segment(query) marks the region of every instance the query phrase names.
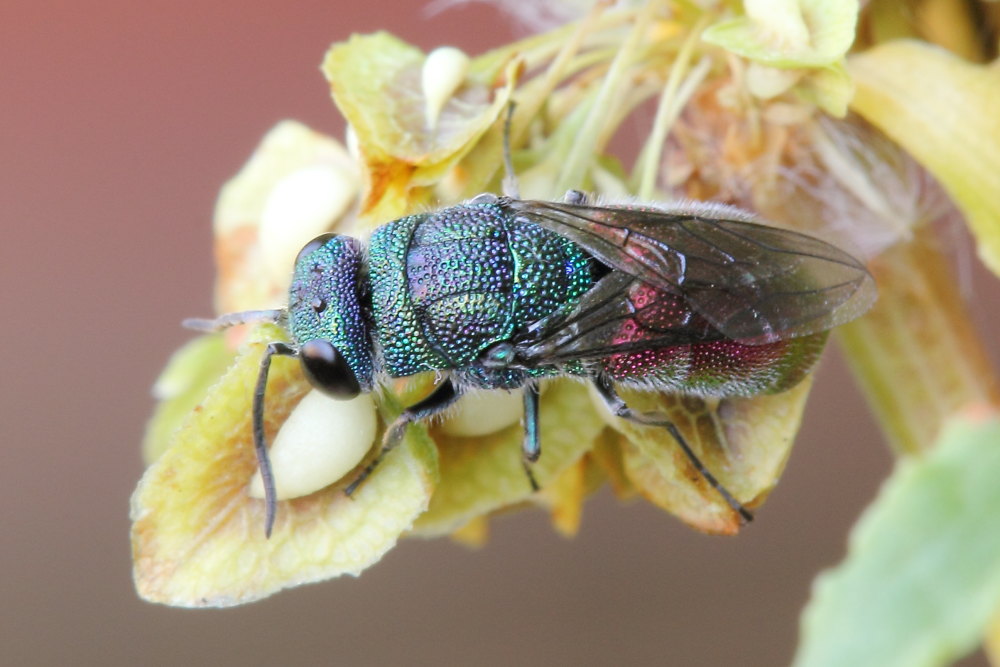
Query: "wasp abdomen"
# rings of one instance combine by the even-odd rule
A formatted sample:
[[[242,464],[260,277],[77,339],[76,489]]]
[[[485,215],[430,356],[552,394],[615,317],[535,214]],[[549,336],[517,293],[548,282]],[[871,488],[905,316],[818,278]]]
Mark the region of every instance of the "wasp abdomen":
[[[748,396],[785,390],[798,383],[814,364],[823,347],[827,335],[823,333],[760,344],[750,344],[727,338],[691,307],[683,297],[656,289],[641,283],[633,283],[621,298],[630,305],[630,315],[614,323],[604,334],[612,347],[626,350],[601,359],[601,370],[615,381],[655,387],[660,390],[705,396]]]

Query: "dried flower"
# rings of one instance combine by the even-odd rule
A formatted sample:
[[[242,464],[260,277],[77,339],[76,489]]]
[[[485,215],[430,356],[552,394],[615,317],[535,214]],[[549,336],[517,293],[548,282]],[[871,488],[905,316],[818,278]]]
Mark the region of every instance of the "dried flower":
[[[858,33],[875,34],[892,16],[860,11],[856,2],[749,0],[741,14],[728,3],[663,2],[613,8],[600,4],[576,22],[469,59],[452,49],[425,54],[387,33],[358,36],[330,48],[323,65],[336,105],[348,121],[351,150],[291,122],[273,129],[244,170],[224,188],[216,215],[219,312],[281,306],[293,253],[313,235],[328,229],[358,235],[401,215],[499,189],[504,112],[515,99],[510,136],[522,194],[551,200],[576,187],[614,198],[630,192],[648,200],[703,199],[753,208],[771,221],[828,239],[871,258],[883,295],[875,311],[839,336],[889,435],[900,451],[923,451],[934,441],[946,418],[971,402],[1000,402],[995,381],[950,280],[937,272],[941,254],[930,243],[935,219],[965,217],[989,266],[1000,272],[1000,160],[997,69],[969,63],[920,42],[861,44]],[[411,427],[404,442],[349,501],[341,491],[352,475],[282,504],[273,537],[263,538],[263,505],[247,490],[255,469],[250,430],[250,393],[263,341],[282,339],[281,332],[263,325],[241,341],[238,332],[196,340],[173,361],[158,385],[161,402],[145,445],[151,465],[133,498],[135,577],[141,596],[177,605],[226,605],[257,599],[284,587],[363,570],[406,534],[445,535],[480,544],[491,512],[533,504],[548,508],[559,531],[573,534],[586,496],[607,480],[620,496],[640,495],[706,533],[735,533],[739,519],[659,432],[607,415],[582,384],[555,380],[541,398],[543,456],[535,470],[543,491],[532,495],[521,468],[519,410],[495,409],[491,398],[468,397],[448,422]],[[784,468],[810,386],[808,376],[791,390],[771,396],[718,400],[645,393],[623,393],[636,408],[665,411],[724,485],[750,507],[762,504]],[[269,442],[309,388],[296,364],[276,358],[269,386],[266,417]],[[632,170],[606,151],[612,136],[633,110],[651,100],[658,106],[649,137]],[[395,382],[377,397],[380,425],[427,393],[435,378],[417,376]],[[331,467],[337,477],[359,460],[356,452]]]

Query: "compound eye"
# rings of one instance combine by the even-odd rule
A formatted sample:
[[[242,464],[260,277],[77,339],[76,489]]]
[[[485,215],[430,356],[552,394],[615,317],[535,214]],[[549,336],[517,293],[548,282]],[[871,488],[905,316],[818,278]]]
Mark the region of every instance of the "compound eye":
[[[315,238],[303,246],[296,257],[295,263],[296,265],[302,260],[323,246],[331,239],[340,235],[333,233],[325,233]]]
[[[321,339],[314,339],[303,344],[298,352],[304,372],[311,384],[318,389],[331,397],[344,400],[353,398],[359,394],[361,390],[359,383],[345,357],[328,341]]]

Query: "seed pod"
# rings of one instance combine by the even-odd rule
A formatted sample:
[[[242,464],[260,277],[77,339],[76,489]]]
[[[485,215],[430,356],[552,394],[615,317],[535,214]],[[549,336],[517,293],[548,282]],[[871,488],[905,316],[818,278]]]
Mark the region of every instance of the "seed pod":
[[[442,422],[442,431],[449,435],[464,437],[476,437],[496,432],[519,422],[523,416],[523,402],[520,392],[511,392],[510,391],[483,391],[471,393],[462,397],[455,412]]]
[[[361,461],[372,446],[376,431],[376,415],[374,403],[370,394],[362,394],[348,401],[334,401],[315,389],[303,398],[290,415],[278,433],[269,453],[276,484],[276,499],[282,500],[304,496],[321,489],[341,479]],[[256,498],[264,498],[263,482],[258,470],[251,479],[248,494]]]

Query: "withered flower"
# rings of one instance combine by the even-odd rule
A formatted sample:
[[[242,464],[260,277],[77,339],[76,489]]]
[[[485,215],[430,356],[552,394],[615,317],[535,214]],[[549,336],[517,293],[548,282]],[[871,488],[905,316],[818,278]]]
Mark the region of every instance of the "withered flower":
[[[747,0],[741,12],[733,3],[663,2],[613,7],[601,2],[580,19],[473,58],[448,47],[426,54],[386,33],[354,37],[331,48],[322,64],[336,104],[348,122],[348,148],[289,121],[270,131],[250,162],[222,191],[216,215],[217,307],[220,312],[282,307],[296,250],[318,233],[331,230],[363,237],[378,225],[415,211],[451,204],[501,187],[505,113],[515,100],[509,136],[522,196],[554,200],[573,187],[611,198],[712,200],[753,210],[774,224],[819,236],[870,261],[882,295],[873,312],[835,333],[896,450],[903,455],[929,451],[948,419],[971,404],[1000,404],[996,382],[935,240],[935,222],[968,221],[985,264],[1000,272],[1000,70],[933,47],[884,2],[808,1]],[[608,481],[619,497],[641,496],[702,531],[727,534],[739,531],[739,518],[659,429],[636,426],[609,415],[582,383],[552,380],[540,399],[542,456],[535,471],[543,490],[532,494],[520,464],[521,403],[500,392],[467,396],[442,423],[416,425],[351,499],[342,493],[400,408],[426,395],[436,378],[424,375],[393,382],[374,394],[335,408],[307,397],[310,389],[295,361],[275,358],[268,387],[266,421],[281,501],[273,535],[266,539],[251,433],[252,390],[263,345],[287,336],[271,324],[198,338],[177,354],[156,386],[159,405],[144,447],[150,465],[132,500],[135,579],[143,598],[188,607],[250,602],[285,587],[366,569],[405,535],[444,536],[482,544],[492,513],[536,505],[548,510],[558,531],[575,532],[586,496]],[[623,391],[634,408],[666,412],[721,483],[748,507],[760,507],[784,469],[809,390],[811,363],[803,358],[801,383],[776,395],[721,400]],[[636,164],[628,168],[608,150],[615,133],[638,107],[656,111]]]

